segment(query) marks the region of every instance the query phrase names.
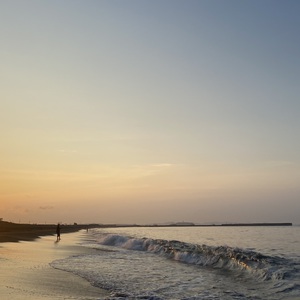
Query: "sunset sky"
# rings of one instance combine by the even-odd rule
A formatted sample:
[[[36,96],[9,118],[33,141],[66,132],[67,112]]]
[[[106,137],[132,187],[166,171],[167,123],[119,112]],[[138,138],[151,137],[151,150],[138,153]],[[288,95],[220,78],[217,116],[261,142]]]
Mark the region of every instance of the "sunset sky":
[[[1,66],[0,71],[0,217],[8,221],[38,223],[75,222],[120,223],[155,223],[177,221],[208,222],[300,222],[300,1],[252,0],[247,1],[234,0],[186,1],[166,0],[109,0],[105,1],[49,0],[1,0],[0,5]]]

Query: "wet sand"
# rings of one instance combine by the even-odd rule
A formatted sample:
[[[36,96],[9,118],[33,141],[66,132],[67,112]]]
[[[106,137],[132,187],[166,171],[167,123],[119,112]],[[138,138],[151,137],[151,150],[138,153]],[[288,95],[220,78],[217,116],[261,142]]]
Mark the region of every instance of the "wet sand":
[[[52,261],[83,253],[91,253],[97,250],[85,248],[78,244],[80,237],[86,233],[83,231],[80,232],[62,234],[61,241],[56,242],[56,236],[44,236],[34,241],[22,241],[18,243],[14,243],[8,242],[4,243],[0,243],[0,262],[1,266],[0,281],[0,291],[1,299],[6,300],[53,299],[68,299],[87,300],[104,299],[109,297],[109,292],[92,286],[85,280],[73,274],[59,270],[53,268],[49,265]]]

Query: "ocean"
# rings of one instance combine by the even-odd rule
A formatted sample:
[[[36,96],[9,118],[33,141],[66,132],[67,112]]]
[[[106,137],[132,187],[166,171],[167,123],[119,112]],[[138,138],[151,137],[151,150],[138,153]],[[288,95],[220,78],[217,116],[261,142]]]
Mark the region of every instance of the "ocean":
[[[261,226],[241,227],[140,227],[91,229],[87,232],[82,231],[80,242],[81,246],[97,249],[91,253],[73,256],[52,262],[51,266],[58,269],[74,273],[86,279],[93,285],[110,291],[112,297],[104,299],[183,299],[187,300],[198,299],[206,299],[210,300],[221,299],[275,299],[300,299],[300,226],[291,226],[285,227],[277,226],[265,227]]]

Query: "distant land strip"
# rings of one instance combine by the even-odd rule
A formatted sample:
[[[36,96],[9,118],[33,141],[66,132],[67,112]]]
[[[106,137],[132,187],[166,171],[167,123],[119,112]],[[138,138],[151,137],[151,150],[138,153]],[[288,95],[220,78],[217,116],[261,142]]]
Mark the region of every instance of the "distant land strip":
[[[267,223],[269,222],[263,223],[234,223],[214,224],[197,224],[186,222],[182,222],[178,223],[170,224],[157,225],[159,224],[151,225],[144,225],[140,227],[144,227],[191,227],[228,227],[233,226],[237,227],[248,226],[293,226],[293,224],[288,222],[286,223]],[[140,225],[136,225],[134,226],[138,226]]]
[[[34,240],[42,236],[49,235],[55,235],[56,228],[56,224],[43,225],[41,224],[19,224],[8,222],[2,221],[0,217],[0,243],[5,242],[10,242],[27,241]],[[164,224],[141,225],[133,224],[79,224],[75,223],[72,225],[62,224],[61,229],[61,234],[78,231],[83,229],[86,230],[93,228],[105,228],[128,227],[226,227],[233,226],[237,227],[248,226],[292,226],[292,223],[236,223],[214,224],[195,224],[191,222],[176,222],[178,223]]]
[[[221,224],[221,226],[291,226],[294,224],[290,223],[231,223],[233,224],[227,223],[229,224]]]

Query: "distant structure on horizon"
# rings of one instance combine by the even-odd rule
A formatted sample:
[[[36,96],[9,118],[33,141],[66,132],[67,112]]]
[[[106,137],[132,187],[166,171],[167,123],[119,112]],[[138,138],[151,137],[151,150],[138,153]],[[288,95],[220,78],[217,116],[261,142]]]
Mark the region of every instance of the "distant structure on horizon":
[[[221,226],[291,226],[294,224],[290,223],[226,223],[224,224],[219,225]]]

